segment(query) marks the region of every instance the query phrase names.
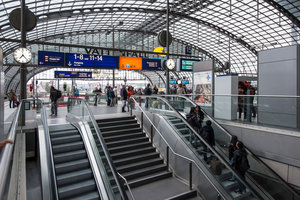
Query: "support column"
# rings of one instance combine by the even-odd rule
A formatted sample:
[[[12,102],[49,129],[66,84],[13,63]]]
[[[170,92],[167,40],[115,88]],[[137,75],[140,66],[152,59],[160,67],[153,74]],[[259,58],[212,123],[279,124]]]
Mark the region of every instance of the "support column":
[[[168,38],[169,32],[169,0],[167,0],[167,11],[166,15],[167,13],[166,17],[167,17],[166,21],[167,31],[166,37],[167,53],[167,61],[169,58],[169,36]],[[169,94],[169,70],[166,66],[166,94]]]
[[[114,42],[115,38],[114,36],[115,34],[115,29],[113,28],[115,28],[113,25],[112,39],[112,46],[114,49],[115,45],[114,43],[116,42]],[[115,85],[115,69],[113,69],[113,78],[112,83],[113,81],[112,86],[114,89]],[[112,52],[113,56],[115,55],[114,51]]]
[[[1,141],[6,138],[6,136],[4,132],[4,95],[4,83],[5,77],[4,79],[3,64],[3,51],[1,47],[0,48],[0,98],[1,96],[0,101],[0,141]]]

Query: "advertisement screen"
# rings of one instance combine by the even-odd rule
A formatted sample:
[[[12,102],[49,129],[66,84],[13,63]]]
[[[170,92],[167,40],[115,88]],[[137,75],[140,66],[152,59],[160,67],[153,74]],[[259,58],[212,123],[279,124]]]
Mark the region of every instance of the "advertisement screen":
[[[142,58],[130,57],[119,57],[119,69],[130,70],[141,70],[142,68]]]
[[[145,70],[153,70],[158,71],[156,70],[161,70],[161,60],[159,59],[151,59],[143,58],[142,61],[142,69]]]
[[[197,72],[193,73],[194,78],[193,85],[194,83],[193,88],[195,96],[194,101],[200,105],[209,106],[211,106],[212,85],[212,73],[211,71],[207,71],[205,72]]]
[[[195,62],[199,62],[199,60],[185,59],[181,59],[180,62],[181,60],[180,67],[180,71],[193,71],[193,63]]]
[[[92,72],[86,72],[70,71],[55,71],[55,78],[92,78]]]
[[[65,56],[65,66],[68,67],[73,67],[92,68],[111,69],[117,69],[118,67],[118,57],[116,56],[108,56],[96,55],[82,54],[70,53],[66,53]]]
[[[41,66],[64,66],[64,53],[58,52],[39,51],[38,51],[38,65]]]

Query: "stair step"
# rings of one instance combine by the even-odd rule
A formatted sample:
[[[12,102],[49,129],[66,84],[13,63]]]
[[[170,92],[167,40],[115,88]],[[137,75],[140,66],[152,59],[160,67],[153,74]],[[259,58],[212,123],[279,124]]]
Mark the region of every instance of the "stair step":
[[[149,139],[146,137],[142,137],[138,138],[135,138],[129,139],[118,141],[110,142],[106,142],[106,144],[108,148],[120,146],[120,147],[125,145],[134,144],[146,142],[149,142]]]
[[[101,131],[102,134],[104,138],[114,136],[127,134],[134,133],[142,132],[142,129],[140,128],[130,128],[128,129],[119,130],[107,131],[105,132]]]
[[[192,191],[188,191],[177,195],[166,199],[164,200],[184,200],[198,196],[197,195],[197,191],[195,190],[190,190]]]
[[[133,180],[129,181],[129,183],[128,183],[131,188],[138,187],[142,185],[148,184],[153,182],[161,180],[167,178],[172,177],[172,172],[166,171],[164,172],[160,172],[155,174],[151,174],[151,176],[149,176]]]
[[[54,158],[55,165],[56,164],[64,162],[72,161],[81,159],[86,158],[87,158],[87,155],[85,150],[78,150],[76,151],[71,151],[66,153],[62,153],[56,154],[53,156]]]
[[[78,131],[74,129],[72,130],[65,130],[54,132],[50,132],[50,136],[52,140],[53,139],[59,137],[66,137],[71,136],[75,134],[78,134]]]
[[[52,146],[53,145],[55,145],[68,143],[73,142],[80,141],[82,140],[80,135],[79,134],[75,134],[75,135],[66,136],[62,137],[58,137],[51,139]]]
[[[122,174],[128,172],[141,169],[148,167],[153,167],[151,166],[159,165],[163,164],[163,160],[160,158],[157,158],[149,160],[138,162],[137,162],[130,164],[119,167],[117,167],[117,171]]]
[[[124,152],[120,152],[111,154],[112,159],[115,160],[125,158],[127,157],[139,155],[152,152],[156,152],[156,149],[155,148],[151,146],[152,147],[143,148],[141,149],[128,151]]]
[[[65,131],[74,130],[76,129],[73,125],[69,124],[62,124],[58,125],[50,125],[49,128],[49,132],[52,132],[50,133],[54,132]]]
[[[72,197],[72,200],[99,200],[100,198],[99,193],[96,191],[92,192],[91,192],[76,196],[77,197]]]
[[[85,148],[83,142],[81,141],[77,141],[79,142],[75,142],[64,144],[54,145],[52,146],[52,150],[54,154],[58,153],[62,153],[72,151],[83,149]]]
[[[56,175],[63,174],[61,173],[66,173],[78,170],[84,169],[90,167],[88,159],[80,159],[82,160],[77,160],[69,162],[59,164],[55,165]]]
[[[146,142],[144,142],[136,144],[125,145],[120,147],[115,147],[109,148],[109,152],[112,154],[120,152],[124,152],[132,150],[136,149],[135,150],[148,147],[152,147],[151,143],[148,141]]]
[[[121,117],[115,118],[101,119],[97,119],[96,121],[97,123],[106,122],[121,121],[126,120],[135,119],[135,116],[130,116],[126,117]]]
[[[114,164],[117,168],[118,167],[125,165],[131,164],[142,161],[150,159],[158,158],[160,157],[159,153],[155,152],[151,152],[151,153],[144,154],[135,156],[128,158],[121,159],[114,161]]]
[[[122,140],[133,138],[136,138],[145,137],[145,133],[139,132],[138,133],[134,133],[119,135],[115,136],[107,137],[104,138],[105,142],[109,143],[110,142]]]
[[[60,199],[64,199],[68,198],[69,199],[80,194],[86,193],[91,191],[94,192],[97,188],[94,180],[88,180],[84,181],[70,185],[69,185],[63,187],[59,187],[58,189],[59,197]]]
[[[153,166],[141,169],[131,172],[123,173],[122,175],[128,180],[130,180],[138,178],[152,174],[156,173],[157,172],[165,171],[167,170],[167,166],[162,164],[162,165]]]
[[[75,171],[68,173],[63,174],[56,176],[57,180],[57,184],[58,186],[62,186],[64,185],[73,183],[78,182],[89,179],[93,179],[93,173],[91,169],[89,168],[87,169],[86,169]]]
[[[135,119],[131,119],[127,120],[116,121],[106,122],[102,122],[98,124],[100,127],[106,127],[118,125],[131,124],[137,124],[137,120]]]
[[[117,125],[106,127],[101,127],[100,125],[100,130],[101,132],[105,132],[115,130],[113,131],[117,130],[132,129],[136,128],[140,128],[140,125],[136,123],[134,124],[129,124]]]

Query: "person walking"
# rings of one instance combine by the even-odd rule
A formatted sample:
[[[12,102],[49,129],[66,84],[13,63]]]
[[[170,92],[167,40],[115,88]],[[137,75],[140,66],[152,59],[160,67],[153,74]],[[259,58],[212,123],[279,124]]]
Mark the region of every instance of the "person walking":
[[[51,86],[50,88],[50,92],[51,108],[51,112],[50,116],[57,116],[57,101],[59,97],[58,90],[55,89],[54,86]]]
[[[128,88],[127,95],[128,102],[127,105],[128,111],[129,113],[130,109],[129,110],[130,106],[133,107],[133,105],[130,105],[134,103],[131,98],[130,100],[130,96],[133,95],[134,95],[134,90],[132,86],[129,86]]]
[[[152,91],[150,83],[149,82],[144,90],[144,94],[147,95],[151,95],[152,93]],[[148,102],[149,98],[147,97],[146,96],[145,103],[145,108],[148,108]]]
[[[7,94],[9,101],[9,107],[11,108],[15,108],[15,101],[17,100],[15,92],[14,92],[12,88],[8,94]]]
[[[158,89],[156,85],[153,87],[153,94],[158,94]]]
[[[114,102],[115,94],[113,88],[110,86],[109,85],[108,92],[108,97],[110,101],[110,102],[109,106],[112,107],[115,105],[115,100]]]
[[[176,92],[178,94],[176,95],[181,95],[186,94],[186,92],[182,85],[183,84],[179,84]]]
[[[122,103],[122,112],[127,112],[125,110],[127,98],[128,97],[125,83],[122,87],[121,91],[120,92]]]

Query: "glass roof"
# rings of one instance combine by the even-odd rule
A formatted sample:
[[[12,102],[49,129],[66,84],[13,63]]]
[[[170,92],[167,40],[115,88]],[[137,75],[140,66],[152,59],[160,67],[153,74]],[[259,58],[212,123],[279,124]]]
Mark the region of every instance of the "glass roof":
[[[230,61],[231,65],[230,72],[251,76],[257,76],[257,52],[262,50],[291,45],[299,43],[300,28],[300,0],[294,0],[194,0],[170,0],[170,31],[174,38],[199,48],[209,53],[222,63]],[[26,5],[38,18],[37,27],[26,35],[28,40],[51,41],[55,38],[61,38],[60,43],[87,44],[83,39],[76,40],[76,35],[93,35],[97,32],[108,32],[114,30],[121,32],[119,40],[126,44],[137,44],[141,46],[148,41],[144,38],[143,43],[140,36],[133,34],[129,37],[125,32],[143,32],[154,36],[166,28],[166,0],[79,0],[43,0],[37,1],[27,0]],[[0,6],[0,38],[13,39],[20,39],[20,32],[11,27],[8,20],[9,14],[13,9],[20,7],[20,1],[10,0],[3,0]],[[8,56],[18,45],[17,43],[5,42],[0,40],[0,44],[4,51],[4,55]],[[102,39],[99,44],[88,44],[111,47],[112,41]],[[174,43],[170,47],[170,53],[178,52],[181,47]]]

